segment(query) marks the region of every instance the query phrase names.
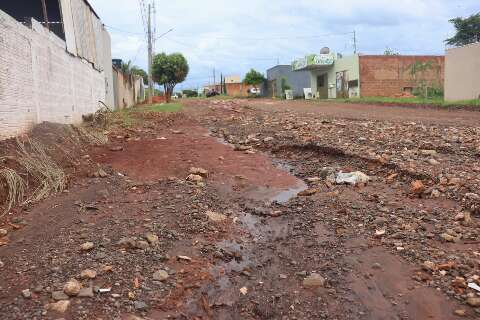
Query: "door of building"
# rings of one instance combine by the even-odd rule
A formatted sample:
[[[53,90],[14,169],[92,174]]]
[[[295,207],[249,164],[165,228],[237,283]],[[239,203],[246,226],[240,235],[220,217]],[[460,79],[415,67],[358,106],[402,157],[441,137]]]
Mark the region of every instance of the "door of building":
[[[327,99],[328,97],[327,74],[324,74],[317,76],[317,89],[316,91],[321,99]]]
[[[346,76],[346,71],[336,72],[336,97],[339,98],[348,98],[348,80]]]

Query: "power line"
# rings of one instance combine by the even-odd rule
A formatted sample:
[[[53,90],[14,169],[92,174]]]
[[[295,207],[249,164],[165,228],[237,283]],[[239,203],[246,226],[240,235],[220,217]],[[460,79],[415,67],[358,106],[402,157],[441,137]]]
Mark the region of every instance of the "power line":
[[[141,35],[143,36],[144,34],[140,32],[133,32],[120,29],[116,27],[114,27],[107,25],[104,24],[104,26],[112,30],[123,33],[128,34],[137,35]]]
[[[256,41],[279,40],[312,39],[316,39],[324,37],[337,36],[351,35],[355,32],[345,32],[343,33],[336,33],[322,34],[310,36],[281,36],[259,37],[253,37],[251,38],[247,37],[225,36],[221,36],[199,35],[176,35],[176,37],[187,38],[193,38],[197,39],[200,38],[204,38],[222,40],[234,40],[238,41],[239,40]]]

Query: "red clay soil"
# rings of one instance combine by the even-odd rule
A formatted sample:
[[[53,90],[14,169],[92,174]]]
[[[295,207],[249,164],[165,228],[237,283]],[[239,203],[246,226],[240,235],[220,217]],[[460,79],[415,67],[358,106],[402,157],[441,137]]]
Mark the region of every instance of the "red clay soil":
[[[363,319],[475,319],[478,311],[465,304],[466,288],[455,285],[450,293],[451,280],[469,267],[472,278],[478,265],[473,260],[452,265],[445,276],[421,266],[427,255],[437,264],[458,252],[468,254],[474,248],[464,243],[444,243],[437,236],[452,220],[445,213],[459,210],[460,204],[453,200],[414,196],[408,192],[409,180],[400,177],[396,167],[388,167],[353,156],[304,146],[302,128],[305,114],[320,124],[326,116],[361,116],[352,106],[327,109],[259,100],[224,101],[190,100],[188,108],[177,114],[136,115],[140,121],[128,129],[116,122],[109,132],[110,143],[100,146],[84,146],[71,154],[74,160],[90,159],[88,172],[72,173],[68,191],[54,196],[30,208],[20,209],[0,226],[8,231],[0,251],[0,319],[239,319]],[[360,170],[373,177],[369,184],[354,186],[330,183],[322,175],[326,168]],[[186,180],[191,167],[203,168],[209,172],[200,185]],[[65,282],[76,279],[87,292],[63,296]],[[223,132],[243,146],[251,145],[253,152],[238,151],[221,140]],[[308,180],[311,196],[296,195],[306,185],[300,178],[312,178]],[[338,139],[338,129],[311,137]],[[298,117],[275,112],[298,106]],[[96,277],[81,276],[86,268],[96,271]],[[387,230],[383,238],[375,235],[382,225]],[[58,310],[57,300],[64,301],[65,310]],[[278,167],[277,162],[290,169],[296,176]],[[81,248],[87,242],[93,243],[92,249]],[[271,201],[283,193],[282,201]],[[393,182],[385,178],[396,173]],[[453,312],[464,312],[466,316],[460,317]],[[471,225],[462,230],[471,233]],[[248,140],[252,133],[258,140]],[[375,111],[378,121],[383,116]]]
[[[256,191],[258,199],[260,193],[267,199],[282,191],[299,185],[300,181],[285,171],[274,166],[270,160],[260,153],[250,154],[234,150],[233,146],[221,142],[208,134],[208,130],[191,121],[182,121],[172,129],[155,131],[156,139],[130,139],[126,141],[123,135],[112,136],[113,144],[122,147],[122,151],[114,151],[100,147],[93,148],[92,157],[98,163],[112,166],[114,170],[124,173],[137,181],[152,181],[173,176],[186,178],[191,167],[200,167],[209,171],[209,179],[225,192],[241,191],[245,193]]]

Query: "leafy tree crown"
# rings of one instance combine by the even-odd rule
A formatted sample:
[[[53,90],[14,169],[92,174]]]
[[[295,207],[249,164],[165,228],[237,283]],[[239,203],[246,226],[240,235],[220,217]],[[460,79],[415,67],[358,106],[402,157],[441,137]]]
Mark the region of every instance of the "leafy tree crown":
[[[244,80],[243,82],[248,85],[258,85],[264,82],[265,80],[265,78],[262,73],[259,72],[253,69],[251,69],[245,76]]]
[[[465,18],[459,17],[449,20],[454,26],[456,30],[456,34],[452,37],[444,41],[449,45],[458,46],[462,46],[470,44],[476,42],[480,42],[480,12]]]

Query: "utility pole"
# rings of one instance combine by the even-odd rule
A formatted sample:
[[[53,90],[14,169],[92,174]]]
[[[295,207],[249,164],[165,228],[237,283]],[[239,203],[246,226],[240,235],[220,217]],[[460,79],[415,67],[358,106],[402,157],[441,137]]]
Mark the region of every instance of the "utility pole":
[[[148,36],[147,34],[148,40],[148,81],[149,89],[150,95],[149,93],[148,103],[151,104],[153,103],[154,85],[153,86],[152,71],[152,65],[153,55],[152,40],[151,19],[151,4],[149,4],[148,7]]]
[[[215,66],[213,69],[213,86],[215,90],[216,88],[216,77]]]
[[[45,0],[41,0],[43,12],[45,26],[48,30],[50,29],[49,26],[49,22],[48,17],[46,4]]]
[[[354,49],[354,54],[358,53],[357,52],[357,45],[356,36],[356,32],[354,29],[353,33]]]
[[[220,72],[220,94],[223,94],[223,73]]]

